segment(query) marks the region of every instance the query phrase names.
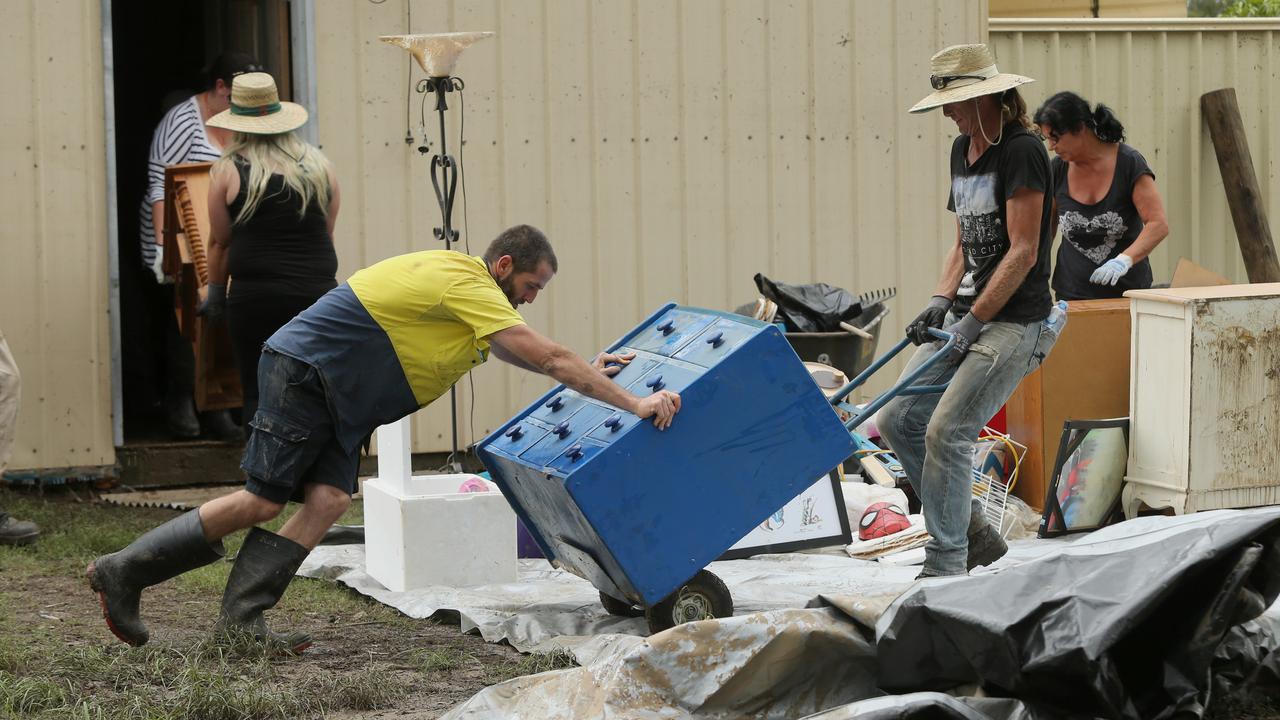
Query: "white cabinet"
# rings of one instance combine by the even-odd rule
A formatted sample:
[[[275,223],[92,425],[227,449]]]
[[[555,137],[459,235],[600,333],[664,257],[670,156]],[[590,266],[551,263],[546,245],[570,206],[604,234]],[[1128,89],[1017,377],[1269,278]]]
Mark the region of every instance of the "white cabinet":
[[[1172,508],[1178,513],[1210,509],[1260,506],[1280,503],[1280,283],[1131,291],[1131,367],[1130,400],[1131,436],[1123,504],[1126,517],[1134,517],[1140,502],[1154,508]]]

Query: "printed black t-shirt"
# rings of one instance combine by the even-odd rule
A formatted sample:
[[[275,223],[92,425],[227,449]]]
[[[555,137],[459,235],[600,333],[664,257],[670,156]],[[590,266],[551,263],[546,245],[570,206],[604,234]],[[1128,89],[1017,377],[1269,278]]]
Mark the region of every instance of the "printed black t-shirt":
[[[1145,258],[1136,264],[1114,286],[1093,284],[1089,278],[1098,267],[1128,249],[1145,227],[1133,201],[1133,187],[1143,175],[1155,176],[1143,157],[1137,150],[1121,143],[1118,150],[1112,182],[1107,194],[1098,203],[1087,205],[1076,201],[1070,196],[1067,176],[1069,164],[1055,157],[1051,165],[1054,181],[1058,226],[1062,239],[1057,252],[1057,263],[1051,284],[1058,298],[1069,300],[1121,297],[1126,290],[1150,288],[1153,278],[1150,262]]]
[[[1051,240],[1050,219],[1052,205],[1049,158],[1043,143],[1015,121],[1005,126],[1001,144],[990,146],[972,166],[966,161],[971,139],[963,134],[955,139],[951,155],[951,190],[947,208],[957,214],[964,260],[964,273],[952,310],[959,315],[966,313],[985,288],[1010,247],[1006,215],[1006,203],[1018,189],[1025,188],[1044,193],[1036,262],[1021,284],[991,321],[1027,323],[1045,320],[1050,310],[1049,280]]]

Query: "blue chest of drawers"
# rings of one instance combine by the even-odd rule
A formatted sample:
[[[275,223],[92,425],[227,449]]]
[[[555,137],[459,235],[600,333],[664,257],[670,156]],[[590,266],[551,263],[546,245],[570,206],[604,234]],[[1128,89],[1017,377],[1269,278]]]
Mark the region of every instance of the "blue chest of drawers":
[[[650,423],[559,386],[482,441],[478,453],[503,493],[544,550],[545,556],[589,581],[606,594],[647,606],[657,603],[744,537],[751,529],[854,452],[853,440],[778,328],[743,316],[668,304],[608,349],[612,352],[635,352],[636,358],[612,379],[640,396],[664,389],[680,393],[683,405],[670,428],[661,433]]]

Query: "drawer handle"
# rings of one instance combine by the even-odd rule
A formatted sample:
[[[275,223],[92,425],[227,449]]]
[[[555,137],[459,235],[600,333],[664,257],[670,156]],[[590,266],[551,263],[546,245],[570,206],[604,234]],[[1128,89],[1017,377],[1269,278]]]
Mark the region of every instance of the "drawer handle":
[[[705,341],[714,348],[718,348],[724,343],[723,332],[717,332]]]
[[[553,412],[557,412],[563,407],[564,403],[563,397],[561,395],[557,395],[551,400],[545,403],[545,407],[550,408]]]
[[[646,386],[650,388],[655,392],[662,390],[665,386],[662,375],[658,375],[646,382]]]
[[[673,332],[675,328],[673,320],[667,320],[667,321],[657,326],[657,330],[661,332],[664,336],[669,335]]]
[[[503,434],[513,441],[519,441],[524,434],[520,425],[516,425]]]
[[[553,427],[552,433],[558,435],[562,440],[570,433],[568,421],[564,421]]]
[[[575,462],[583,457],[583,446],[580,444],[575,444],[566,453],[571,460]]]
[[[620,429],[622,421],[622,416],[619,414],[615,414],[611,416],[603,423],[604,427],[609,428],[612,432],[616,432]]]

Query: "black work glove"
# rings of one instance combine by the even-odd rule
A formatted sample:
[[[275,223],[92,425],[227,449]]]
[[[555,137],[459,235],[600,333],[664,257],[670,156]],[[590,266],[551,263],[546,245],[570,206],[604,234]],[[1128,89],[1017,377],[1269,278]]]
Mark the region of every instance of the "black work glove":
[[[224,317],[226,309],[226,283],[210,283],[207,287],[207,298],[200,303],[197,309],[197,314],[211,321],[218,321]]]
[[[959,363],[967,353],[972,345],[977,339],[985,323],[969,312],[956,322],[947,327],[945,331],[954,335],[955,342],[949,354],[948,361]]]
[[[906,327],[906,334],[916,346],[922,345],[935,339],[926,331],[930,328],[941,328],[945,319],[946,315],[952,304],[952,300],[944,296],[934,294],[926,308]]]

